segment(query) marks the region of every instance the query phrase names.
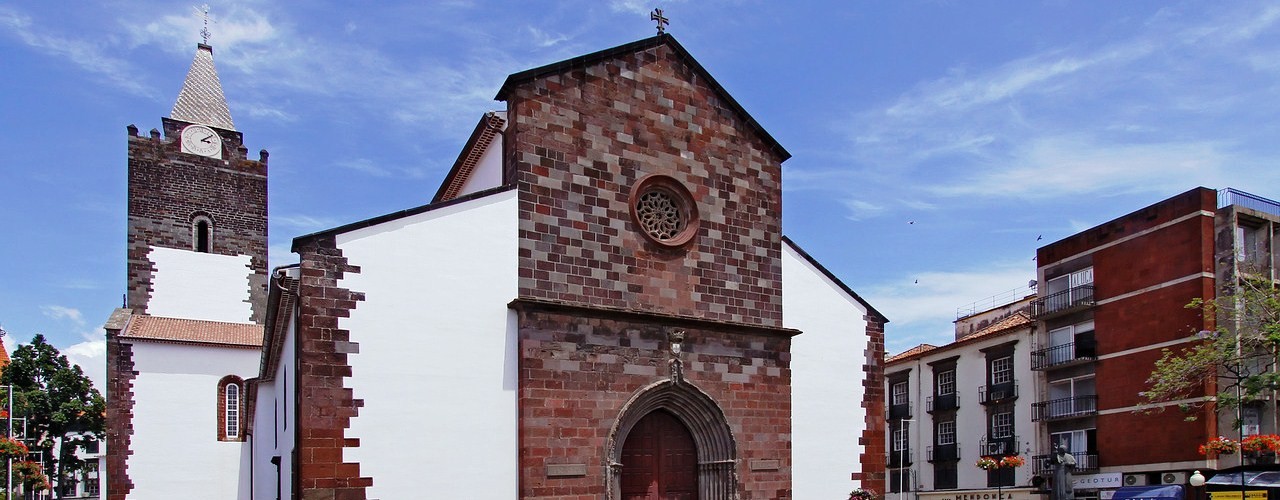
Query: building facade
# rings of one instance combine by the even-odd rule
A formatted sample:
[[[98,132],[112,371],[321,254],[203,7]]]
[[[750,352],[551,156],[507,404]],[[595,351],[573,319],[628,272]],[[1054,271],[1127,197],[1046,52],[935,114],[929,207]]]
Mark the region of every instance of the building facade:
[[[511,75],[497,92],[506,109],[484,114],[431,203],[295,238],[299,264],[263,273],[265,228],[265,151],[258,162],[249,161],[222,105],[180,100],[162,136],[131,137],[131,165],[156,165],[162,172],[209,164],[218,174],[247,176],[228,208],[245,207],[247,227],[262,219],[262,232],[243,232],[214,209],[149,203],[135,236],[131,207],[131,304],[109,322],[109,498],[259,498],[351,499],[378,498],[824,498],[884,485],[883,316],[781,232],[781,167],[789,155],[670,34],[658,36]],[[215,305],[196,307],[182,291],[200,269],[242,284]],[[211,477],[193,479],[156,461],[194,446]],[[202,45],[196,56],[207,91],[212,70],[211,50]],[[201,402],[160,398],[163,392],[194,392]],[[188,416],[185,433],[160,434]],[[178,110],[214,110],[195,121]]]
[[[959,495],[1007,495],[1006,499],[1031,496],[1034,471],[1030,458],[1041,451],[1031,417],[1036,384],[1029,363],[1034,324],[1025,311],[1032,298],[1023,298],[1006,307],[981,312],[956,320],[956,332],[966,332],[953,342],[942,346],[921,345],[890,358],[886,364],[886,390],[888,394],[888,493],[923,499],[955,498]],[[1025,459],[1025,466],[983,470],[976,465],[979,459],[986,456],[998,460],[1011,455]]]

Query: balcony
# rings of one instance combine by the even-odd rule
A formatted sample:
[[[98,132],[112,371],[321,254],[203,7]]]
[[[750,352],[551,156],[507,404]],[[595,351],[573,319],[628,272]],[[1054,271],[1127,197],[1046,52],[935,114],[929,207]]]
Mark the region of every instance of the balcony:
[[[957,409],[959,405],[959,394],[953,393],[945,395],[930,396],[926,398],[926,413],[932,413]]]
[[[912,419],[912,406],[909,402],[905,404],[890,405],[888,418],[891,420]]]
[[[909,449],[905,450],[896,450],[888,452],[888,463],[887,467],[892,468],[906,467],[911,465],[913,461],[912,450]]]
[[[1092,284],[1075,286],[1069,289],[1054,293],[1042,298],[1034,300],[1031,305],[1032,319],[1041,320],[1066,314],[1090,308],[1094,305],[1094,288]]]
[[[931,446],[927,448],[927,462],[933,462],[954,461],[959,460],[959,450],[961,445],[958,443],[953,444]]]
[[[1033,410],[1032,421],[1046,421],[1061,420],[1097,415],[1097,395],[1084,395],[1034,403],[1032,408]]]
[[[1098,456],[1093,452],[1072,452],[1077,462],[1072,472],[1079,473],[1095,473],[1099,471]],[[1053,465],[1049,463],[1051,455],[1037,455],[1032,457],[1034,467],[1033,471],[1037,471],[1043,475],[1048,475],[1052,473]]]
[[[1018,397],[1018,388],[1017,381],[1000,384],[979,386],[979,403],[985,405],[1002,403],[1014,400]]]
[[[1017,435],[1015,435],[998,438],[993,438],[983,437],[979,446],[979,456],[999,456],[1019,454],[1018,443],[1020,442]]]
[[[1090,340],[1054,346],[1031,352],[1031,364],[1033,370],[1042,370],[1072,366],[1082,363],[1096,360],[1096,341]]]

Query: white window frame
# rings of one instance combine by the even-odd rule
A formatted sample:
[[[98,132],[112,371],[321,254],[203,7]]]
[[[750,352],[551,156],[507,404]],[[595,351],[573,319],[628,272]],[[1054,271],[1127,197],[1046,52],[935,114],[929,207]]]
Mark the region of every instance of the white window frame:
[[[954,394],[956,387],[956,374],[954,369],[949,369],[937,373],[937,396],[945,396]]]
[[[909,404],[910,401],[908,395],[909,391],[908,382],[904,381],[895,383],[891,386],[892,400],[891,404],[895,406]]]
[[[1013,431],[1014,425],[1012,412],[999,412],[992,415],[992,422],[991,427],[992,439],[1005,439],[1013,436]]]
[[[907,449],[909,430],[905,428],[894,429],[892,434],[893,444],[892,442],[893,447],[892,451],[897,452],[903,451]]]
[[[955,420],[938,421],[936,430],[937,436],[937,445],[954,445],[956,442],[956,424]]]
[[[226,439],[230,441],[238,440],[240,427],[240,401],[241,397],[240,390],[240,385],[234,382],[226,383],[224,390],[224,397],[225,401],[224,410],[224,419]]]
[[[1005,356],[991,360],[991,385],[998,385],[1013,382],[1013,356]]]

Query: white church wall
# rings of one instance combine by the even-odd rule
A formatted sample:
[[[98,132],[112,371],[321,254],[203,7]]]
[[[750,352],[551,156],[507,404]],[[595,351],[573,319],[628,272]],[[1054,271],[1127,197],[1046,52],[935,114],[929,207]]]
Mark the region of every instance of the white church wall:
[[[218,381],[227,374],[247,378],[255,376],[258,368],[259,354],[257,350],[142,342],[133,343],[133,358],[138,374],[134,382],[133,434],[128,472],[136,488],[129,495],[134,500],[166,500],[177,498],[192,500],[224,500],[244,497],[238,483],[242,443],[217,441]]]
[[[506,306],[517,294],[517,198],[514,190],[339,235],[336,242],[350,263],[360,267],[360,273],[349,273],[338,285],[367,295],[339,326],[350,331],[351,341],[359,343],[359,353],[348,357],[354,376],[348,380],[355,397],[365,402],[346,435],[360,439],[360,447],[345,449],[345,460],[361,463],[361,474],[374,478],[369,498],[513,498],[518,495],[517,358],[515,315]]]
[[[792,463],[794,498],[844,498],[855,486],[850,474],[861,470],[859,459],[864,447],[857,442],[865,429],[865,411],[862,407],[865,352],[868,340],[865,318],[867,309],[851,297],[788,245],[783,244],[783,310],[784,326],[802,331],[792,342]]]
[[[247,473],[243,471],[252,471],[252,482],[253,498],[276,498],[276,468],[269,459],[278,453],[277,415],[276,386],[275,382],[263,382],[258,385],[257,399],[254,412],[253,433],[249,445],[252,449],[247,462],[242,462],[242,475]]]
[[[476,165],[468,179],[459,190],[459,196],[468,194],[500,186],[502,182],[502,176],[503,164],[501,156],[503,148],[503,134],[496,134]],[[506,112],[499,112],[499,116],[506,118]]]
[[[155,268],[152,283],[153,289],[147,307],[148,314],[155,316],[229,322],[246,323],[251,321],[250,290],[249,277],[252,273],[249,255],[230,256],[152,246],[148,257]]]

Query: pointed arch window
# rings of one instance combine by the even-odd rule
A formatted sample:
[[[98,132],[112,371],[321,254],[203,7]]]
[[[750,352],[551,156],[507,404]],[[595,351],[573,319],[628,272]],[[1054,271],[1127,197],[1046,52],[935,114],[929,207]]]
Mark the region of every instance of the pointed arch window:
[[[212,252],[213,238],[213,222],[207,214],[199,213],[192,217],[192,234],[193,250],[202,253],[208,253]]]
[[[243,433],[243,395],[244,383],[242,378],[232,375],[228,375],[219,381],[218,387],[217,424],[217,436],[219,441],[241,441]]]

